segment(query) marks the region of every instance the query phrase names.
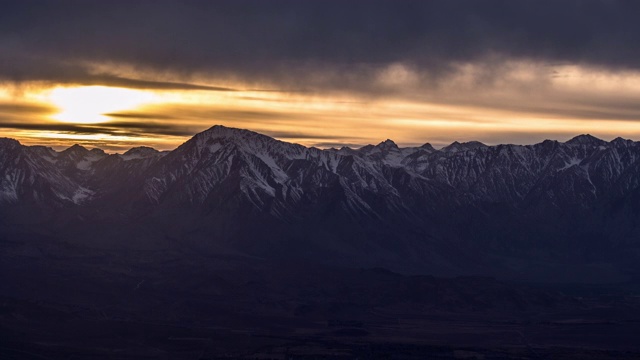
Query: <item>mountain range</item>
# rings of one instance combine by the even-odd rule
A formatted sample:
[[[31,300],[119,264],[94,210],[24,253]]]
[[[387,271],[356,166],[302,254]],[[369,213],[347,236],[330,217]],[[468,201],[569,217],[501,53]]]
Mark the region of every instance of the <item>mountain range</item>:
[[[41,146],[23,146],[16,140],[0,138],[0,236],[6,239],[46,236],[68,243],[108,249],[162,249],[182,246],[213,254],[229,254],[287,262],[292,260],[343,266],[382,267],[408,273],[489,275],[510,279],[544,281],[620,281],[640,276],[640,143],[619,138],[609,142],[584,134],[565,142],[548,140],[534,145],[506,145],[488,146],[478,142],[454,143],[439,150],[429,145],[401,148],[390,140],[356,149],[319,149],[281,141],[250,131],[216,125],[198,134],[174,150],[161,152],[147,147],[134,148],[120,155],[75,145],[61,152]]]

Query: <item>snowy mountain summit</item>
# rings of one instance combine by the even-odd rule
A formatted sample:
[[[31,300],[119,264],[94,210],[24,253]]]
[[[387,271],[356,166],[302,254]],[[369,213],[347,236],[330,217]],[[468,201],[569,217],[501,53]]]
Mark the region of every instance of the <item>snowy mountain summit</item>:
[[[580,135],[564,143],[549,140],[533,145],[506,145],[488,146],[479,142],[454,143],[439,150],[429,145],[402,148],[390,140],[356,149],[320,149],[284,142],[255,132],[217,125],[195,136],[171,152],[160,152],[148,147],[134,148],[122,154],[110,154],[76,145],[59,152],[40,146],[23,146],[11,139],[0,139],[0,210],[6,213],[22,208],[63,217],[81,212],[83,219],[112,218],[128,222],[144,214],[144,219],[162,230],[167,216],[171,216],[172,232],[188,228],[200,237],[216,237],[227,243],[253,243],[257,237],[281,241],[305,241],[309,247],[341,252],[366,245],[373,254],[390,246],[430,261],[452,264],[451,254],[462,254],[478,246],[488,253],[515,256],[524,248],[535,247],[540,257],[563,254],[580,242],[581,253],[573,256],[619,257],[616,261],[628,261],[639,247],[640,225],[638,206],[640,202],[640,143],[619,138],[609,142],[588,135]]]

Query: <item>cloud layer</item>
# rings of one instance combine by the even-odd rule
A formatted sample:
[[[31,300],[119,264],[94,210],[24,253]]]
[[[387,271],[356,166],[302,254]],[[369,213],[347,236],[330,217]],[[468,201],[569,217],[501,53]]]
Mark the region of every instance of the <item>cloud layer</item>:
[[[540,60],[547,62],[577,63],[608,68],[638,69],[640,65],[640,48],[635,46],[640,29],[637,15],[640,11],[640,3],[633,1],[419,1],[262,1],[258,0],[208,1],[112,1],[84,0],[80,1],[4,0],[0,20],[1,77],[14,80],[84,81],[110,81],[106,78],[91,78],[97,70],[92,64],[108,64],[161,73],[165,71],[185,76],[200,73],[237,78],[295,82],[301,73],[344,72],[358,68],[366,74],[367,67],[377,68],[395,63],[406,63],[437,76],[449,72],[453,64],[481,61],[489,57]],[[303,78],[300,85],[307,86],[313,79]]]
[[[102,85],[163,92],[231,94],[232,103],[183,104],[177,103],[110,113],[113,123],[92,126],[48,123],[45,118],[53,109],[21,99],[0,103],[0,126],[6,129],[35,131],[39,123],[42,129],[80,133],[91,132],[129,136],[186,136],[216,123],[249,127],[312,144],[367,143],[377,130],[384,138],[398,135],[404,143],[418,142],[417,137],[444,142],[466,136],[503,142],[537,141],[541,138],[582,132],[584,121],[593,124],[585,128],[592,132],[607,121],[619,124],[608,129],[617,132],[624,122],[631,124],[626,136],[640,136],[636,124],[640,119],[640,52],[637,41],[640,36],[640,1],[564,1],[456,0],[452,1],[264,0],[196,1],[0,0],[0,86]],[[359,131],[364,125],[371,129],[365,136]],[[299,103],[319,104],[317,108]]]

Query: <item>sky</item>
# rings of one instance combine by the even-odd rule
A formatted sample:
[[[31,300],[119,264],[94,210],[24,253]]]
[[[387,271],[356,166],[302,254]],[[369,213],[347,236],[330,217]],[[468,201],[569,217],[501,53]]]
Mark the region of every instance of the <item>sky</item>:
[[[62,149],[76,143],[117,152],[143,145],[165,150],[174,148],[196,133],[217,124],[254,130],[283,140],[322,148],[374,144],[390,138],[403,147],[430,143],[437,147],[456,141],[478,140],[490,144],[506,143],[529,144],[548,139],[563,141],[585,132],[609,140],[619,136],[640,140],[640,1],[537,1],[451,0],[434,1],[320,0],[223,0],[207,1],[121,0],[83,1],[0,0],[0,137],[12,137],[27,145],[44,145]]]

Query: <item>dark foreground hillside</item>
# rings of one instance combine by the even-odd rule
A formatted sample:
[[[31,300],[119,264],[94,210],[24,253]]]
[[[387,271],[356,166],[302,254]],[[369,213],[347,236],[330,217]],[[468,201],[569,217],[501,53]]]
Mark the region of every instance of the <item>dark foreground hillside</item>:
[[[640,355],[640,301],[637,284],[599,285],[586,286],[513,284],[482,277],[439,277],[402,275],[378,268],[369,269],[318,267],[293,261],[277,263],[239,256],[208,256],[183,248],[170,251],[107,251],[61,244],[49,238],[33,238],[20,242],[3,240],[0,262],[0,359],[136,359],[299,358],[424,359],[637,359]]]

